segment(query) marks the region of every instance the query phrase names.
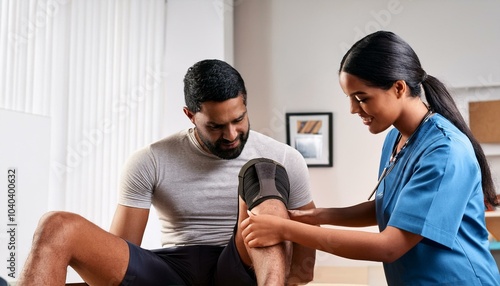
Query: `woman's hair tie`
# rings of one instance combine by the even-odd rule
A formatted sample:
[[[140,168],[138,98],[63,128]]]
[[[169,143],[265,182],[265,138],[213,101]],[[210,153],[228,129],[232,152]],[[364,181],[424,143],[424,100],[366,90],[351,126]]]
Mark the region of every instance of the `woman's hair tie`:
[[[426,72],[424,70],[424,73],[422,77],[421,83],[425,82],[428,78],[428,76]]]

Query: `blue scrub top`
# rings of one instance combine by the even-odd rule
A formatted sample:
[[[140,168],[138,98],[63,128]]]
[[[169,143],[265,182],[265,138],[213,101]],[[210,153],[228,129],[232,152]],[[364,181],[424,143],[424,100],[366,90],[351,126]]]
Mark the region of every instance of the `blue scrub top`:
[[[489,250],[488,233],[485,224],[485,209],[481,183],[481,172],[471,144],[467,137],[445,118],[438,114],[433,115],[416,132],[407,146],[400,153],[392,171],[383,179],[378,188],[375,196],[377,216],[380,232],[389,226],[424,236],[422,241],[396,261],[392,263],[383,263],[388,285],[500,285],[500,275],[495,261]],[[387,134],[383,147],[379,175],[389,164],[389,160],[399,132],[395,128]]]

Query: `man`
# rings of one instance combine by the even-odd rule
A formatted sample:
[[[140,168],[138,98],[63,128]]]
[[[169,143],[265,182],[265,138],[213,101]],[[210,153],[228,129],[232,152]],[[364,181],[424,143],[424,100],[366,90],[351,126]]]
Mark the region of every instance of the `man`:
[[[126,166],[121,180],[119,201],[109,233],[76,214],[61,212],[53,212],[43,216],[35,233],[32,250],[17,285],[64,285],[67,265],[75,269],[89,285],[280,285],[302,283],[312,280],[315,251],[301,246],[286,243],[264,248],[249,248],[244,244],[238,224],[248,216],[248,204],[253,213],[288,217],[287,209],[308,209],[314,207],[309,190],[308,170],[304,160],[296,150],[287,145],[250,130],[246,104],[247,95],[243,80],[238,72],[225,62],[217,60],[203,60],[189,68],[184,80],[185,105],[184,112],[195,126],[154,143],[131,156]],[[151,251],[140,248],[151,204],[155,206],[161,222],[162,249]]]

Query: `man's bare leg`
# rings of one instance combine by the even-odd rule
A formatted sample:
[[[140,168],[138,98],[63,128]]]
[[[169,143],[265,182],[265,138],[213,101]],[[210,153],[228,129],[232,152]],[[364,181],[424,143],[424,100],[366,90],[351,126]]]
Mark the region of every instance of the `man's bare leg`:
[[[78,215],[65,212],[50,212],[42,217],[36,230],[34,236],[32,248],[16,286],[33,285],[65,285],[67,270],[70,265],[89,285],[120,285],[128,266],[129,252],[127,243],[119,237],[105,231],[89,221]]]
[[[256,158],[246,163],[239,172],[239,211],[238,224],[248,217],[247,210],[249,209],[255,214],[265,214],[278,216],[282,218],[289,218],[287,208],[289,193],[289,185],[288,176],[284,167],[270,159],[262,158]],[[236,235],[236,245],[239,253],[244,263],[253,267],[259,285],[285,285],[289,271],[291,259],[291,243],[285,242],[270,247],[256,248],[249,248],[244,244],[240,228],[238,228]]]
[[[274,246],[261,248],[249,248],[244,244],[240,228],[238,228],[235,239],[236,245],[241,258],[245,264],[250,266],[254,269],[257,279],[258,285],[278,285],[282,286],[286,284],[286,281],[289,270],[291,258],[291,245],[288,241]],[[281,201],[273,199],[268,199],[252,209],[252,212],[256,214],[269,214],[278,216],[288,218],[288,214],[285,206]],[[238,224],[248,217],[246,204],[240,197],[239,202],[239,213]]]

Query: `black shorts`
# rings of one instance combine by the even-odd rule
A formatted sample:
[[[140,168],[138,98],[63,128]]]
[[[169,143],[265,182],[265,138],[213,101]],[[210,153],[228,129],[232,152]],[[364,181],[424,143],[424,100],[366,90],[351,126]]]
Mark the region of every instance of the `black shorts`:
[[[125,286],[129,286],[133,285],[137,286],[196,285],[257,285],[254,272],[241,261],[234,242],[233,236],[226,247],[217,246],[187,246],[167,248],[152,250],[146,250],[128,242],[130,255],[129,263],[127,271],[121,285]]]

